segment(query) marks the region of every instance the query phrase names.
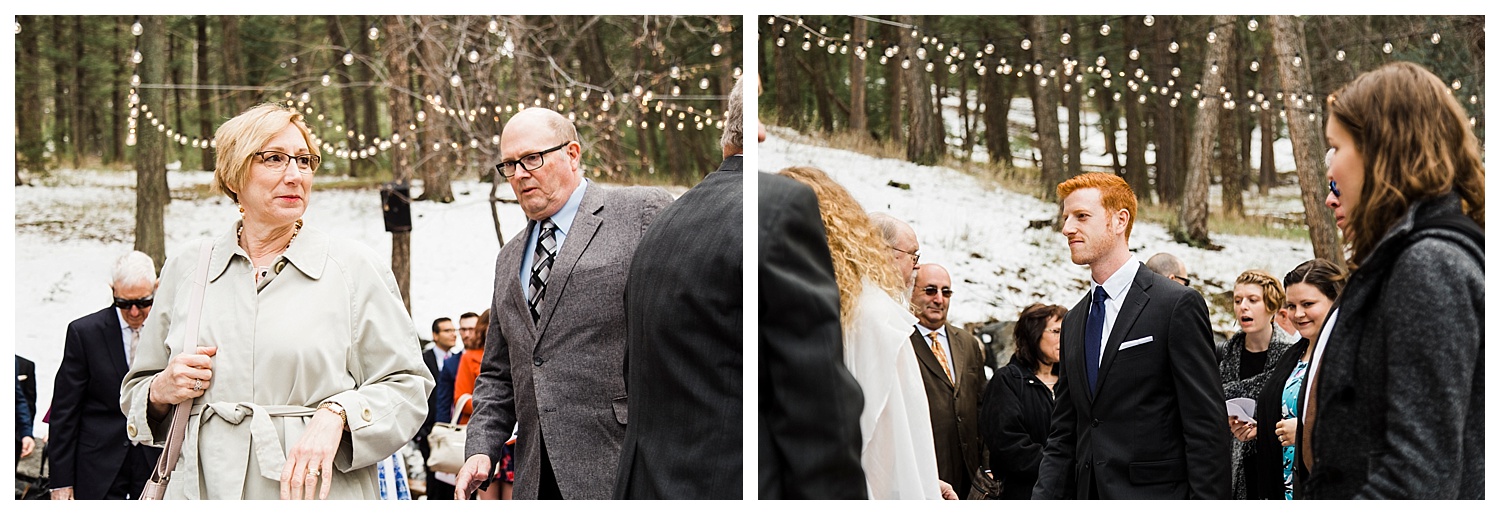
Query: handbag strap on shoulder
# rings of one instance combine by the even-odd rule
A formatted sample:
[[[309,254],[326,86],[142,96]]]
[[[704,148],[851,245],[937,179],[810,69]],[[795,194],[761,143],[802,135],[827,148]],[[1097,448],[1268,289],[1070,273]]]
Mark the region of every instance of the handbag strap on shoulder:
[[[210,259],[213,247],[212,240],[204,240],[201,245],[199,260],[192,279],[193,285],[190,298],[189,311],[184,323],[185,334],[179,348],[173,349],[172,355],[179,354],[189,348],[197,346],[199,323],[206,286]],[[166,440],[166,446],[164,451],[152,472],[151,482],[164,484],[169,480],[179,458],[193,401],[189,399],[171,407],[171,421]]]

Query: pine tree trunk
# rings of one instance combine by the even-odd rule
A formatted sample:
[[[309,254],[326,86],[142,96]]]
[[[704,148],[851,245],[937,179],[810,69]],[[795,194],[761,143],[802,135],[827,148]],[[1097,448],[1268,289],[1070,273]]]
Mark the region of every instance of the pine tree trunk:
[[[1206,72],[1212,66],[1227,62],[1235,28],[1235,15],[1215,15],[1212,26],[1218,34],[1218,42],[1209,45],[1203,66],[1205,72],[1202,83],[1203,95],[1193,128],[1193,143],[1188,163],[1188,178],[1184,197],[1180,207],[1176,241],[1204,248],[1210,245],[1207,225],[1208,213],[1208,194],[1214,143],[1218,136],[1218,129],[1224,99],[1218,92],[1226,74],[1233,72],[1222,70],[1218,74]]]
[[[86,108],[89,104],[87,93],[90,82],[86,77],[86,68],[82,65],[85,56],[84,43],[87,39],[83,24],[84,16],[73,16],[73,69],[70,105],[72,122],[71,131],[71,138],[73,150],[72,163],[74,168],[81,168],[84,155],[90,151],[89,141],[92,136],[88,134],[92,125],[88,120],[92,111]]]
[[[1268,194],[1270,190],[1276,183],[1275,157],[1274,144],[1277,126],[1276,117],[1272,109],[1262,109],[1259,114],[1261,137],[1261,150],[1259,170],[1259,190],[1262,195]]]
[[[170,202],[166,166],[166,135],[159,132],[142,116],[138,125],[135,158],[136,177],[135,234],[134,249],[142,252],[153,258],[158,274],[166,258],[164,219],[165,206]],[[165,25],[159,16],[142,16],[140,20],[144,31],[139,38],[139,50],[143,56],[162,56],[167,36]],[[163,83],[165,63],[160,59],[145,58],[137,67],[143,85]],[[160,118],[163,104],[163,89],[138,89],[141,102]]]
[[[365,63],[359,63],[354,67],[355,80],[362,84],[359,96],[361,106],[359,130],[369,138],[381,137],[388,132],[382,132],[379,125],[379,110],[376,98],[375,87],[369,85],[374,81],[372,65]],[[357,160],[357,165],[351,166],[351,172],[362,177],[372,177],[378,174],[379,170],[378,162],[374,160]],[[376,55],[375,42],[365,37],[357,37],[356,49],[362,55]],[[358,18],[359,28],[367,28],[371,26],[370,18],[361,14]],[[391,132],[394,132],[394,125]]]
[[[1081,142],[1082,136],[1081,132],[1082,126],[1081,116],[1082,112],[1082,95],[1077,83],[1071,83],[1071,77],[1060,73],[1058,77],[1059,86],[1065,86],[1066,91],[1062,92],[1062,96],[1066,99],[1069,116],[1068,129],[1067,177],[1072,177],[1082,173],[1082,165],[1081,161],[1082,149]]]
[[[223,67],[227,84],[235,86],[242,86],[247,85],[247,79],[244,59],[241,48],[241,39],[239,27],[240,16],[218,16],[222,31],[223,49],[221,56],[224,61]],[[231,118],[251,108],[255,98],[251,92],[235,90],[228,94],[229,108],[225,111]]]
[[[904,91],[902,73],[900,65],[903,54],[897,54],[885,64],[885,83],[887,94],[888,134],[888,141],[904,141],[906,135],[903,108]],[[891,25],[882,25],[883,41],[900,41],[902,31]]]
[[[865,66],[867,55],[864,51],[850,52],[850,72],[849,77],[851,85],[850,102],[849,131],[862,138],[868,137],[868,119],[866,113],[866,103]],[[867,40],[866,29],[867,21],[862,18],[853,18],[853,33],[850,43],[856,48],[864,48],[863,43]]]
[[[126,60],[123,51],[123,44],[111,45],[112,79],[110,86],[111,105],[115,107],[110,114],[109,141],[104,145],[105,152],[104,163],[115,164],[124,160],[124,148],[126,124],[124,113],[127,105],[125,89],[129,87],[128,82],[129,72],[125,65]],[[106,22],[113,26],[112,34],[116,42],[122,40],[122,27],[125,23],[124,17],[110,17]]]
[[[201,87],[209,83],[208,71],[209,67],[209,48],[207,32],[208,23],[207,16],[200,15],[194,17],[196,32],[196,77],[195,84]],[[197,89],[199,129],[200,137],[208,139],[213,138],[215,116],[210,92],[206,89]],[[206,147],[200,147],[200,154],[204,170],[215,170],[214,149]]]
[[[1309,119],[1308,113],[1320,111],[1317,104],[1306,105],[1303,110],[1295,110],[1295,100],[1289,96],[1284,99],[1288,106],[1286,119],[1289,136],[1292,142],[1305,218],[1316,257],[1328,259],[1343,265],[1344,256],[1332,212],[1322,204],[1329,192],[1324,184],[1325,166],[1321,159],[1325,151],[1324,137],[1321,130],[1322,125],[1316,118]],[[1303,20],[1290,16],[1268,16],[1268,24],[1271,28],[1274,52],[1278,57],[1276,66],[1282,91],[1291,92],[1308,91],[1312,83],[1309,63],[1304,60],[1299,66],[1292,65],[1295,56],[1308,56],[1303,29]]]
[[[67,21],[65,16],[57,15],[52,17],[50,26],[52,38],[49,50],[50,60],[53,70],[53,88],[52,105],[61,107],[68,102],[68,82],[71,78],[72,68],[78,65],[70,56],[62,54],[67,47],[67,39],[62,30]],[[50,138],[54,148],[54,157],[60,165],[63,161],[63,157],[75,151],[71,140],[72,110],[67,108],[53,108],[52,113],[53,124]]]
[[[1055,30],[1050,17],[1038,15],[1029,18],[1030,33],[1041,35],[1033,39],[1034,62],[1041,62],[1043,68],[1039,73],[1035,70],[1024,78],[1034,84],[1033,106],[1038,150],[1041,157],[1041,182],[1044,198],[1049,201],[1057,201],[1055,187],[1064,180],[1063,150],[1059,130],[1057,88],[1054,80],[1048,77],[1048,71],[1055,68],[1059,60],[1054,41]]]
[[[412,157],[414,153],[410,147],[418,142],[405,127],[414,122],[412,100],[404,90],[410,87],[412,73],[409,62],[410,34],[403,16],[385,16],[382,22],[386,40],[383,56],[392,84],[387,87],[390,103],[389,109],[393,131],[402,135],[402,142],[408,142],[408,148],[403,149],[400,145],[393,145],[389,152],[391,162],[393,182],[409,186],[413,175]],[[411,232],[393,232],[392,237],[392,269],[407,311],[411,312],[410,268]]]
[[[906,91],[910,122],[906,146],[906,156],[909,162],[924,165],[934,165],[941,158],[944,146],[944,131],[933,108],[934,103],[930,79],[924,67],[925,63],[910,50],[918,45],[909,31],[902,31],[901,44],[905,57],[911,60],[909,69],[903,70],[904,87]],[[901,23],[913,24],[912,16],[899,17]]]
[[[989,70],[980,79],[980,99],[984,108],[981,115],[985,128],[985,146],[992,164],[999,164],[1004,171],[1012,168],[1007,118],[1011,101],[1010,94],[1012,79],[994,70],[998,63],[998,57],[989,56],[984,59],[984,66]]]
[[[17,74],[15,83],[16,107],[17,152],[20,157],[16,169],[26,169],[34,175],[44,174],[47,170],[44,156],[45,144],[43,132],[42,100],[40,94],[42,81],[41,74],[39,41],[42,29],[41,16],[17,16],[17,22],[22,28],[18,35],[16,60]],[[16,173],[16,185],[22,184],[21,175]]]

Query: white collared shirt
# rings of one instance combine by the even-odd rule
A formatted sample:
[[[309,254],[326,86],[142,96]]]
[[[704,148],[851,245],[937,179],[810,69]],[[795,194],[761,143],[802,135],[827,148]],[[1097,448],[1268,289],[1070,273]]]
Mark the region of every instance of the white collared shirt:
[[[123,349],[127,365],[132,363],[133,356],[131,350],[131,344],[133,333],[132,329],[128,325],[118,307],[114,309],[116,313],[122,333],[122,337]],[[137,327],[136,331],[140,330]]]
[[[1100,355],[1092,356],[1098,364],[1102,364],[1102,356],[1109,340],[1112,328],[1123,305],[1123,300],[1127,294],[1141,264],[1132,253],[1126,263],[1105,281],[1102,286],[1109,297],[1104,303],[1105,311],[1105,321],[1101,338]],[[1090,300],[1090,309],[1092,309],[1094,290],[1102,285],[1091,281],[1091,287],[1088,293]]]
[[[564,242],[579,209],[581,202],[590,181],[583,178],[559,211],[550,217],[555,227],[554,235],[559,255]],[[541,222],[537,221],[528,232],[521,267],[519,271],[520,277],[519,285],[524,299],[528,294],[530,276],[539,236]]]
[[[913,325],[920,334],[922,338],[929,348],[931,347],[931,339],[928,335],[936,330],[939,343],[944,352],[949,372],[955,374],[953,378],[956,382],[956,366],[952,349],[946,330],[946,324],[936,329],[930,329],[918,323]]]

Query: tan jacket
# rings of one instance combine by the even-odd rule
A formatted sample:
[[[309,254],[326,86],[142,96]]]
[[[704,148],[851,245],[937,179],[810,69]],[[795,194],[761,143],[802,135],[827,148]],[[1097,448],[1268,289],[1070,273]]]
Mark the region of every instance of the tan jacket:
[[[419,341],[392,274],[364,244],[326,235],[312,226],[304,227],[284,256],[289,263],[258,292],[248,255],[238,245],[233,227],[214,242],[200,324],[198,345],[219,347],[213,361],[213,379],[204,396],[196,400],[180,460],[166,494],[167,499],[278,499],[279,479],[288,449],[297,442],[319,403],[332,400],[346,407],[348,426],[337,455],[330,499],[378,499],[376,463],[398,451],[416,432],[426,415],[426,398],[435,384],[420,358]],[[146,412],[150,379],[165,367],[172,347],[181,347],[184,329],[173,324],[186,318],[199,247],[196,243],[165,262],[152,315],[146,320],[133,366],[123,381],[121,406],[127,417],[127,433],[135,443],[164,445],[166,423],[148,424]]]

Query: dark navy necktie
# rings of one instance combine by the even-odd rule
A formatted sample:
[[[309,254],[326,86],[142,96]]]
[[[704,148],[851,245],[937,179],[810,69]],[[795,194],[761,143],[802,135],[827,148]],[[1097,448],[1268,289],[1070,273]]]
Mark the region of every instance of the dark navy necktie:
[[[1097,379],[1103,341],[1103,334],[1106,315],[1104,302],[1109,298],[1102,286],[1097,286],[1094,290],[1094,294],[1088,317],[1085,338],[1085,345],[1086,375],[1091,394],[1097,392]]]

